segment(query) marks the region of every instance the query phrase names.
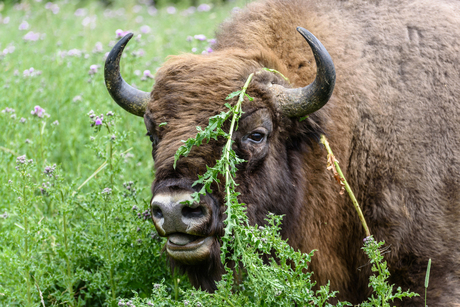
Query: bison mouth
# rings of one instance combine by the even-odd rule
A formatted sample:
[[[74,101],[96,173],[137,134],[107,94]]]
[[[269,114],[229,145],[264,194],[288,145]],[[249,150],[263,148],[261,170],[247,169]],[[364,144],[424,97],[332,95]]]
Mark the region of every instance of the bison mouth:
[[[209,258],[212,244],[213,242],[213,237],[203,237],[195,236],[183,233],[173,233],[168,236],[168,240],[166,244],[166,249],[169,255],[175,260],[184,264],[192,265],[197,264]]]

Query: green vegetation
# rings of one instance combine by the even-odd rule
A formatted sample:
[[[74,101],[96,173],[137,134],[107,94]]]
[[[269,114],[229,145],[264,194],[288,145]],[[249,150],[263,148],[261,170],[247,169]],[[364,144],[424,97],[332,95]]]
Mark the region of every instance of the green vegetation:
[[[234,6],[243,6],[243,2],[233,2],[211,8],[205,5],[196,11],[181,6],[158,9],[130,1],[114,2],[113,6],[105,7],[100,2],[79,2],[65,1],[52,3],[25,1],[13,7],[0,3],[0,129],[0,306],[183,306],[268,306],[291,305],[295,302],[317,306],[328,306],[327,298],[334,295],[326,286],[315,292],[310,277],[305,271],[313,254],[299,254],[278,236],[282,217],[268,216],[266,227],[249,226],[242,204],[238,203],[232,178],[238,161],[230,146],[225,147],[220,164],[199,180],[212,182],[219,173],[226,175],[228,210],[223,250],[234,250],[231,254],[221,254],[247,269],[227,270],[215,295],[192,290],[184,277],[170,275],[165,256],[160,252],[165,241],[158,237],[150,219],[149,207],[150,195],[149,187],[154,176],[152,160],[149,156],[150,146],[142,119],[125,113],[115,105],[106,91],[102,74],[105,54],[124,31],[132,30],[137,37],[127,47],[122,62],[122,73],[127,82],[149,92],[154,81],[153,75],[167,55],[185,52],[211,52],[213,31],[216,25],[229,15]],[[228,134],[219,129],[224,121],[232,119],[236,127],[245,94],[243,89],[231,97],[239,96],[238,103],[228,111],[211,119],[213,129],[205,129],[199,142],[189,141],[189,148],[212,136],[230,139],[232,129]],[[377,245],[368,243],[364,249],[380,264],[377,268],[384,281],[388,274]],[[277,251],[278,261],[265,265],[259,255]],[[241,283],[234,283],[236,273]],[[378,279],[377,285],[385,284]]]

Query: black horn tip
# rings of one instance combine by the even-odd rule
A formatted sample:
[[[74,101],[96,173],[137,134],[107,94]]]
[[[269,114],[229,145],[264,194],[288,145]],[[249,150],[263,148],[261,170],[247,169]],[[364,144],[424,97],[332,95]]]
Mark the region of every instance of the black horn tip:
[[[128,33],[118,41],[109,53],[105,62],[105,68],[104,70],[106,74],[109,70],[110,72],[112,68],[118,67],[120,58],[122,53],[122,52],[129,41],[133,36],[133,33]]]
[[[322,108],[328,101],[332,94],[335,84],[336,76],[334,64],[330,55],[320,41],[309,31],[301,27],[297,27],[297,30],[307,42],[311,48],[314,56],[317,68],[317,74],[314,82],[302,88],[287,89],[279,86],[273,86],[272,90],[276,98],[277,104],[282,113],[289,117],[298,117],[310,114]]]
[[[128,112],[141,117],[144,115],[146,107],[150,99],[150,93],[140,91],[126,83],[120,75],[120,60],[124,49],[128,42],[133,37],[133,33],[128,33],[117,42],[108,55],[105,64],[104,71],[105,83],[108,91],[115,102]]]

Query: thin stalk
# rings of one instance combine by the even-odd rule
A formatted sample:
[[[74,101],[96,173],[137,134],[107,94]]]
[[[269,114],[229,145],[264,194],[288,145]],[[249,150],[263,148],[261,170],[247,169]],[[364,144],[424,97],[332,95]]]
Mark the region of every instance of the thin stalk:
[[[365,231],[367,238],[371,235],[368,227],[360,207],[352,191],[341,170],[337,161],[338,160],[332,159],[336,169],[341,179],[341,181],[344,185],[347,192],[358,214],[360,220]],[[325,136],[321,134],[321,143],[325,146],[328,153],[328,154],[333,156],[333,153]]]
[[[431,265],[431,257],[428,262],[426,275],[425,282],[425,304],[424,306],[426,307],[427,289],[429,285],[429,280]]]
[[[66,257],[65,257],[67,269],[68,286],[69,296],[70,294],[72,304],[74,304],[74,296],[72,278],[72,271],[71,264],[69,258],[68,240],[67,235],[67,229],[66,212],[67,211],[63,210],[63,224],[64,240],[64,244]],[[64,203],[64,196],[61,190],[61,193],[62,203]]]
[[[31,289],[31,285],[29,268],[29,264],[25,262],[29,259],[28,236],[29,229],[27,215],[25,211],[27,207],[26,182],[26,173],[22,173],[23,181],[23,191],[22,195],[23,209],[24,233],[25,233],[24,240],[24,250],[23,261],[24,261],[26,269],[27,294],[27,298],[28,306],[32,306]]]
[[[175,300],[178,301],[179,291],[177,275],[177,272],[175,268],[173,273],[174,285],[174,290]]]
[[[108,161],[109,159],[110,173],[110,181],[111,187],[113,190],[113,163],[112,159],[113,155],[113,140],[111,139],[109,143],[109,156]],[[106,125],[108,130],[109,136],[111,132],[109,127],[108,124]]]
[[[114,281],[114,274],[113,270],[112,257],[111,253],[113,249],[113,244],[112,240],[109,241],[108,231],[107,226],[107,210],[105,210],[104,215],[104,226],[105,238],[106,242],[110,242],[110,247],[106,250],[110,268],[109,270],[110,280],[110,284],[112,295],[112,305],[114,305],[116,301],[116,289]],[[107,204],[107,200],[105,203]]]
[[[230,156],[230,152],[232,144],[232,136],[235,126],[237,120],[241,112],[241,106],[245,96],[246,91],[252,78],[254,74],[252,72],[248,77],[239,96],[239,98],[234,110],[232,119],[227,142],[225,148],[225,155],[226,167],[225,165],[226,170],[225,174],[226,190],[227,200],[229,200],[231,195],[230,185],[229,182],[234,179],[231,178],[230,166],[228,163]],[[232,207],[230,203],[227,207],[227,216],[230,218],[232,215]],[[226,234],[231,235],[231,226],[226,229]]]
[[[114,142],[110,141],[109,146],[109,156],[110,172],[110,179],[111,187],[113,190],[113,163],[112,159],[113,155],[113,143]]]

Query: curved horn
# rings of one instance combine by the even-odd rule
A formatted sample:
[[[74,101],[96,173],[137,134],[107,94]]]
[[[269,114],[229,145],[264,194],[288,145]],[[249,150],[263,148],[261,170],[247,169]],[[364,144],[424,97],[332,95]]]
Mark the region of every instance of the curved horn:
[[[126,83],[123,79],[120,74],[119,62],[123,51],[128,41],[132,38],[133,34],[129,33],[119,40],[108,55],[105,63],[104,74],[106,86],[114,101],[125,110],[135,115],[143,117],[148,103],[150,99],[150,93],[138,90]]]
[[[332,60],[328,52],[318,39],[305,29],[301,27],[297,27],[297,31],[303,36],[310,46],[314,55],[317,67],[317,74],[314,82],[303,88],[299,88],[289,89],[279,85],[273,85],[272,90],[275,96],[275,100],[278,108],[283,114],[289,117],[301,117],[312,113],[323,107],[328,101],[332,94],[334,88],[336,77],[334,65]]]

